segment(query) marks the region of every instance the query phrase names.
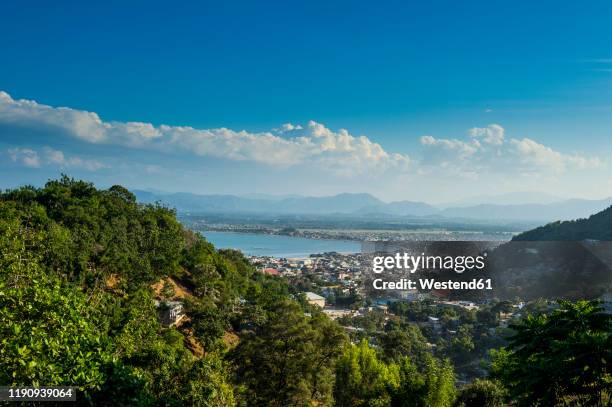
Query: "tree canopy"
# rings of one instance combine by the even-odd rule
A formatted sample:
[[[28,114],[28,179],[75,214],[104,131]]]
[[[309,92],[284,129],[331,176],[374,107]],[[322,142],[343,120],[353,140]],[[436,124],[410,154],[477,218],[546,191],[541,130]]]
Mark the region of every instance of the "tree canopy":
[[[601,405],[605,399],[610,400],[612,378],[609,367],[612,362],[611,314],[604,313],[597,301],[582,301],[575,302],[559,301],[560,307],[550,314],[530,315],[511,327],[516,331],[507,348],[493,352],[492,374],[508,387],[511,397],[521,405],[555,405],[573,402],[585,405]]]

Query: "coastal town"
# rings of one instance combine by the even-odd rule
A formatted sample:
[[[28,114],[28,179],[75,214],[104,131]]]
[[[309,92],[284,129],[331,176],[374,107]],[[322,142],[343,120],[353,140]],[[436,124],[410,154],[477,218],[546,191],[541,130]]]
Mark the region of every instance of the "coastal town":
[[[295,290],[297,299],[308,303],[339,323],[347,332],[354,342],[365,339],[374,347],[385,337],[385,332],[394,326],[412,326],[424,340],[424,345],[435,353],[461,362],[458,366],[459,379],[467,381],[486,373],[481,367],[481,360],[488,358],[488,350],[505,343],[505,339],[510,333],[509,325],[520,318],[528,308],[552,309],[556,303],[542,300],[527,304],[522,301],[501,301],[486,299],[476,301],[452,300],[442,293],[434,291],[402,290],[384,291],[374,297],[365,282],[372,264],[370,256],[366,253],[345,254],[334,252],[328,252],[297,258],[280,258],[269,256],[250,256],[249,260],[261,273],[286,279]]]
[[[350,311],[354,316],[375,309],[386,311],[390,303],[401,301],[423,301],[427,300],[443,306],[458,307],[468,310],[478,310],[480,305],[489,304],[490,300],[484,300],[480,303],[473,301],[454,301],[446,299],[445,295],[435,291],[427,292],[420,292],[416,289],[396,290],[384,290],[382,295],[373,296],[365,282],[372,265],[372,257],[367,253],[357,253],[347,254],[335,252],[326,252],[298,258],[289,258],[269,256],[249,256],[249,261],[261,272],[268,275],[286,278],[294,287],[303,288],[309,302],[322,308],[324,312],[334,319]],[[338,297],[349,297],[360,298],[342,308],[338,302]],[[356,305],[368,305],[359,307]]]

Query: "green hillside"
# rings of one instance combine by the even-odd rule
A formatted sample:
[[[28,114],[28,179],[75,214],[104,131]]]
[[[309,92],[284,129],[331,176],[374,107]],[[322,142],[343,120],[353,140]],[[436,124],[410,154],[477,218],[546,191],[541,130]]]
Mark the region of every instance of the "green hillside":
[[[512,239],[518,241],[577,241],[589,239],[602,240],[612,240],[612,207],[610,207],[585,219],[581,219],[569,221],[559,221],[519,234]]]
[[[133,194],[119,186],[99,191],[92,184],[64,177],[47,183],[44,188],[23,187],[0,194],[0,385],[77,385],[84,393],[80,403],[102,405],[184,405],[230,406],[241,400],[241,393],[249,390],[249,383],[236,373],[227,356],[250,344],[247,338],[236,347],[235,330],[245,326],[255,330],[280,310],[313,337],[303,337],[302,346],[341,349],[342,334],[324,344],[315,341],[330,332],[341,332],[340,328],[328,328],[329,321],[321,314],[307,320],[300,305],[289,299],[289,287],[281,281],[256,272],[237,251],[218,251],[202,237],[182,227],[171,210],[157,205],[138,205]],[[186,316],[178,327],[166,327],[159,322],[166,300],[178,300],[184,304]],[[304,376],[303,383],[291,383],[313,392],[313,381],[330,382],[315,374],[307,377],[299,366],[293,377]],[[243,363],[241,357],[253,357],[254,352],[236,355],[235,363]],[[166,281],[158,294],[152,287]],[[162,303],[157,309],[154,299]],[[173,292],[180,286],[183,293]]]

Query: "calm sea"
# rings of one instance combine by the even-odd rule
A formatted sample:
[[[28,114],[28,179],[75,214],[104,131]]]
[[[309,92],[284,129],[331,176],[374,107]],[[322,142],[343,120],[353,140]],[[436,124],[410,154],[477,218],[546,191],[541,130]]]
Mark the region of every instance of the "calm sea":
[[[248,255],[283,257],[306,257],[311,254],[335,251],[341,253],[356,253],[361,251],[361,243],[352,241],[313,239],[287,236],[249,233],[207,231],[203,233],[207,240],[213,244],[218,248],[230,248],[239,250]]]

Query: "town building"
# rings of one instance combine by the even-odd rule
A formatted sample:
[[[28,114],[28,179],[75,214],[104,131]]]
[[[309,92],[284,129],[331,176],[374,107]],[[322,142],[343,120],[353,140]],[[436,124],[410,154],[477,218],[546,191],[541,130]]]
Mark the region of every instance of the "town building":
[[[325,307],[325,298],[315,293],[311,292],[306,292],[305,295],[307,300],[309,304],[318,306],[322,308]]]

